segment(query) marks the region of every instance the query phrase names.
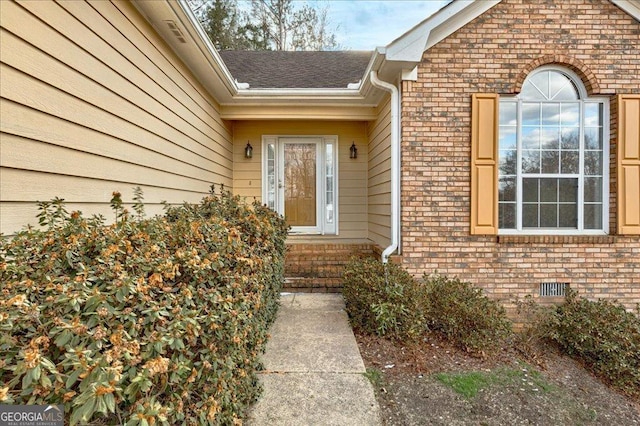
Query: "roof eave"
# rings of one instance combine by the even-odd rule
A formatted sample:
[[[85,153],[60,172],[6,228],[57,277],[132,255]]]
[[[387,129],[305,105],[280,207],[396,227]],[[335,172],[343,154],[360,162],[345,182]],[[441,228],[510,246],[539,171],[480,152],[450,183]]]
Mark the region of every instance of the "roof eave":
[[[200,82],[219,104],[229,101],[239,92],[234,79],[189,7],[184,0],[168,1],[158,1],[132,0],[132,3],[194,74]],[[178,33],[169,27],[169,23],[173,23],[177,27]]]
[[[384,59],[377,70],[380,78],[389,81],[393,78],[399,78],[402,72],[416,67],[421,61],[425,51],[456,31],[467,23],[479,16],[500,2],[500,0],[455,0],[444,7],[383,48],[378,48],[377,54],[382,55]]]
[[[617,6],[624,11],[637,20],[640,21],[640,0],[611,0],[612,3]]]

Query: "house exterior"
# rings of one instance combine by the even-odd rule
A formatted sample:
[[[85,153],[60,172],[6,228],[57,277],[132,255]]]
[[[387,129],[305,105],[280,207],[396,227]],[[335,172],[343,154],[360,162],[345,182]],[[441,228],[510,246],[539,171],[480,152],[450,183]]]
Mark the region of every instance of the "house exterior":
[[[632,310],[640,300],[640,2],[636,0],[548,0],[537,2],[514,0],[455,0],[387,46],[368,52],[215,52],[184,1],[132,1],[108,2],[1,2],[0,228],[5,235],[13,233],[36,216],[35,201],[63,197],[70,208],[110,216],[108,201],[115,190],[131,195],[133,186],[141,186],[150,213],[159,212],[162,202],[197,201],[214,183],[250,200],[254,198],[283,214],[291,226],[287,270],[290,288],[317,291],[339,290],[341,267],[353,253],[374,254],[403,265],[416,276],[437,271],[471,281],[507,305],[526,295],[555,302],[566,284],[588,298],[618,299]]]

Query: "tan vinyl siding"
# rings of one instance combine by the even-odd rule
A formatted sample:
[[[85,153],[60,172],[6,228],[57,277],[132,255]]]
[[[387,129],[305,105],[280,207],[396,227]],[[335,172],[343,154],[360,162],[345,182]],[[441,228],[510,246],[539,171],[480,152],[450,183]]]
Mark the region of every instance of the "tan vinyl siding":
[[[368,179],[367,189],[368,193],[368,238],[380,246],[385,247],[390,244],[391,228],[391,205],[391,187],[390,178],[391,156],[390,139],[391,135],[390,98],[389,95],[380,105],[377,121],[369,122],[368,131],[369,144]]]
[[[2,148],[0,152],[0,232],[13,233],[29,222],[35,223],[35,201],[61,197],[67,201],[69,209],[79,208],[84,214],[109,213],[108,204],[112,191],[121,191],[126,201],[131,201],[132,187],[139,186],[143,189],[148,212],[159,212],[162,199],[174,203],[199,200],[212,183],[232,185],[232,151],[230,126],[218,116],[219,107],[148,23],[129,2],[25,2],[1,1],[1,68],[0,106],[2,115],[0,133]]]
[[[336,135],[338,139],[339,231],[338,240],[354,239],[367,239],[367,145],[366,122],[320,121],[236,121],[233,128],[234,140],[234,193],[247,198],[261,200],[262,190],[262,174],[261,170],[262,152],[262,135],[305,136]],[[253,146],[253,159],[244,159],[244,150],[248,141]],[[354,160],[349,159],[349,148],[354,141],[358,149],[358,158]],[[336,236],[328,237],[336,240]]]

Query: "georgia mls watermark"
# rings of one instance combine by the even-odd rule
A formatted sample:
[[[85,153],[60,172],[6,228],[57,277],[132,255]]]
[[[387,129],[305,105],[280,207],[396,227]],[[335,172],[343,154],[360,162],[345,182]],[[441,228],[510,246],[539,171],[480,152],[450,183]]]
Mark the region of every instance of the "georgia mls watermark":
[[[64,405],[0,405],[0,426],[64,426]]]

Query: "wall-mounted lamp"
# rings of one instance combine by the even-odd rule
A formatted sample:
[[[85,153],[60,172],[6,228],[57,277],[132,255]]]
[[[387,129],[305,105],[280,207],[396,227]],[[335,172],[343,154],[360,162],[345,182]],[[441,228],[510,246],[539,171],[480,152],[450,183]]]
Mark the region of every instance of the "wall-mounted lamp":
[[[245,148],[245,158],[250,159],[252,158],[253,153],[253,149],[250,143],[248,142]]]
[[[355,142],[353,142],[350,148],[350,158],[353,159],[357,159],[357,149],[355,145]]]

